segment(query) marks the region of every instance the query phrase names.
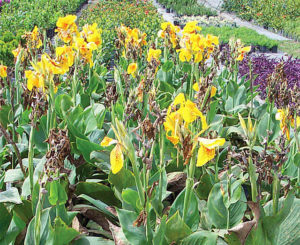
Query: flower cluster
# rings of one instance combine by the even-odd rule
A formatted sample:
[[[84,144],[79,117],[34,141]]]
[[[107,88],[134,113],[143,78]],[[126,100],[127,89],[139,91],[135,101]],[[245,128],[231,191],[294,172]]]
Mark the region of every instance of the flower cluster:
[[[209,34],[205,37],[199,33],[201,30],[196,21],[194,21],[186,24],[183,31],[183,36],[180,43],[181,49],[176,50],[179,52],[179,59],[183,62],[187,61],[188,62],[193,61],[194,63],[198,63],[204,60],[204,61],[208,59],[215,48],[219,43],[218,37]]]
[[[203,134],[209,127],[206,121],[206,117],[202,113],[197,107],[196,104],[189,100],[186,100],[183,93],[179,93],[175,98],[172,104],[169,106],[164,124],[164,127],[166,131],[166,138],[170,141],[177,147],[180,142],[186,165],[198,143],[200,144],[198,152],[197,162],[197,166],[201,166],[205,164],[209,161],[213,159],[215,155],[215,149],[217,146],[221,146],[225,143],[225,139],[221,138],[214,139],[210,139],[204,138],[199,136]],[[200,118],[201,122],[201,131],[194,134],[192,129],[188,126]],[[179,105],[179,109],[175,108]]]
[[[177,48],[177,47],[179,43],[177,34],[180,30],[180,28],[176,26],[175,26],[169,22],[165,22],[161,24],[161,29],[163,29],[159,31],[158,34],[159,37],[165,40],[166,44],[174,49]]]

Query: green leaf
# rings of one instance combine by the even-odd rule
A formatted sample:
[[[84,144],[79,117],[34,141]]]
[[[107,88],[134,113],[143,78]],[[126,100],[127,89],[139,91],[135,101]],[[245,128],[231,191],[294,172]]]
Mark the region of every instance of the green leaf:
[[[14,187],[13,187],[6,191],[0,192],[0,203],[4,203],[8,202],[17,204],[21,204],[22,202],[20,198],[20,196],[18,192],[18,189]]]
[[[5,176],[4,180],[5,184],[7,182],[14,182],[19,181],[24,179],[24,176],[22,171],[20,170],[22,169],[9,169],[5,171]]]
[[[186,225],[180,216],[179,211],[178,211],[171,217],[170,217],[166,224],[166,230],[165,235],[169,243],[176,242],[176,243],[188,236],[192,233],[191,229]]]
[[[100,151],[105,149],[98,144],[93,143],[88,140],[77,137],[76,138],[76,142],[78,150],[81,152],[84,158],[87,162],[92,163],[92,162],[90,158],[90,154],[94,151]]]
[[[195,191],[200,200],[207,200],[210,192],[213,186],[212,182],[211,181],[210,175],[207,173],[206,173],[201,176],[200,181]]]
[[[110,173],[108,179],[111,184],[121,193],[123,189],[124,189],[135,186],[135,181],[133,173],[131,171],[124,168],[123,168],[116,174]]]
[[[10,223],[12,219],[12,217],[11,215],[6,208],[1,202],[0,205],[0,211],[1,215],[0,222],[0,240],[4,237],[9,227]]]
[[[300,167],[300,152],[297,152],[293,157],[294,161],[294,163],[299,169]]]
[[[31,201],[25,200],[23,200],[23,203],[14,206],[13,210],[18,217],[22,219],[25,223],[29,223],[29,222],[33,216],[32,208],[32,204]]]
[[[60,94],[62,95],[58,95],[55,99],[55,109],[57,114],[63,119],[63,118],[67,113],[72,106],[74,106],[71,96],[70,96],[66,94]]]
[[[84,194],[97,200],[99,200],[105,203],[110,206],[118,206],[121,204],[115,196],[113,191],[107,186],[100,183],[86,182],[79,182],[76,186],[76,192],[75,190],[76,195],[79,195]]]
[[[117,211],[121,226],[125,236],[128,241],[133,245],[143,245],[147,244],[145,227],[143,226],[138,227],[133,225],[138,216],[135,212],[122,209],[117,209]]]
[[[208,200],[208,210],[209,216],[212,222],[216,228],[221,229],[231,228],[241,222],[242,219],[247,208],[246,199],[243,189],[241,189],[241,197],[238,201],[234,203],[229,205],[229,208],[226,208],[223,197],[227,189],[227,181],[222,181],[215,184],[212,189],[209,195]],[[227,218],[229,214],[229,224],[227,224]]]
[[[84,236],[76,240],[71,243],[73,245],[91,245],[95,244],[108,245],[113,245],[115,244],[114,241],[105,239],[101,237],[94,237],[88,236]]]
[[[163,245],[168,244],[165,238],[166,224],[167,217],[168,216],[164,215],[161,220],[160,223],[160,224],[156,232],[155,232],[153,240],[153,244],[158,245]]]
[[[1,241],[0,239],[0,245],[7,245],[12,243],[13,245],[16,238],[20,233],[26,226],[26,225],[20,218],[15,215],[14,214],[8,229],[5,235]],[[2,227],[0,230],[1,231]],[[1,224],[1,220],[0,222]],[[1,217],[2,219],[2,216]]]
[[[207,231],[200,231],[192,234],[184,239],[181,244],[184,245],[200,245],[198,244],[205,245],[216,245],[217,243],[217,241],[218,235],[215,233]]]
[[[108,210],[109,205],[108,207],[108,205],[99,200],[96,200],[84,194],[80,195],[79,194],[79,198],[82,198],[88,201],[96,207],[97,207],[98,210],[103,213],[107,216],[113,219],[116,219],[116,216],[109,211]]]
[[[55,180],[49,183],[49,187],[47,188],[49,192],[49,196],[48,199],[51,205],[56,205],[65,204],[68,199],[68,197],[64,187],[60,182],[59,180]]]
[[[130,205],[137,214],[139,214],[142,209],[142,207],[140,203],[139,195],[138,195],[137,191],[135,191],[131,189],[126,189],[122,191],[122,197],[123,201]]]
[[[66,245],[70,243],[74,238],[80,234],[79,232],[74,229],[69,227],[58,217],[56,217],[54,222],[54,226],[50,233],[47,243],[47,244],[60,245]]]
[[[198,201],[196,196],[193,191],[192,191],[187,214],[185,222],[189,227],[192,231],[193,231],[197,230],[200,218],[200,216],[198,206]],[[181,217],[183,214],[184,200],[186,189],[184,189],[177,197],[172,205],[170,209],[169,216],[170,217],[178,211]]]
[[[169,61],[167,61],[163,64],[162,69],[164,72],[169,72],[174,66],[174,65],[173,61],[167,60]]]

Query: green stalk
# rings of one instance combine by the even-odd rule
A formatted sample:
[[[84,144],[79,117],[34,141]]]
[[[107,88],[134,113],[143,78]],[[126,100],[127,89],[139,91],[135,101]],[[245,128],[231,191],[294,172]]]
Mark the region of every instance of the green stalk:
[[[272,191],[273,195],[273,215],[277,214],[278,210],[279,197],[280,193],[280,181],[277,175],[277,173],[274,173],[273,175],[274,177],[272,185],[273,185]]]
[[[76,78],[77,73],[78,59],[78,54],[75,58],[74,72],[72,82],[72,96],[74,103],[74,105],[76,105],[76,101],[77,87],[77,76]]]
[[[193,64],[192,67],[191,73],[191,77],[190,82],[187,87],[188,93],[190,100],[192,97],[192,90],[194,77],[195,67],[196,64]]]
[[[43,206],[43,201],[44,197],[41,192],[41,189],[39,192],[39,198],[35,215],[35,221],[34,226],[35,228],[34,233],[34,237],[35,245],[39,245],[40,243],[40,238],[41,220],[41,214]]]
[[[300,152],[300,145],[299,140],[297,126],[298,128],[297,121],[297,112],[295,109],[294,116],[294,132],[296,144],[297,149],[296,152]],[[300,186],[300,167],[298,167],[297,176],[297,180],[298,186]],[[300,192],[299,187],[298,189],[297,192],[299,196]]]
[[[34,125],[33,127],[34,122],[32,122],[30,133],[29,139],[29,143],[28,160],[29,175],[30,183],[30,188],[32,194],[33,192],[33,171],[34,173],[33,158],[34,153],[33,144],[33,137]]]
[[[210,85],[206,91],[204,99],[200,108],[200,111],[202,111],[206,104],[208,99],[209,99],[211,91],[211,87]]]
[[[163,127],[161,124],[160,131],[160,164],[160,171],[159,188],[159,203],[160,209],[161,207],[160,214],[161,214],[163,208],[162,201],[162,191],[163,185],[162,187],[163,178],[164,160],[164,136]]]
[[[186,187],[184,201],[183,218],[184,222],[186,219],[186,218],[189,206],[191,195],[191,194],[193,190],[194,180],[194,176],[196,165],[196,156],[195,152],[194,152],[191,159],[188,172],[188,177],[186,181]]]
[[[269,104],[269,115],[267,127],[267,143],[266,145],[270,144],[269,143],[269,133],[271,125],[271,119],[273,108],[273,102],[272,102],[270,103]]]

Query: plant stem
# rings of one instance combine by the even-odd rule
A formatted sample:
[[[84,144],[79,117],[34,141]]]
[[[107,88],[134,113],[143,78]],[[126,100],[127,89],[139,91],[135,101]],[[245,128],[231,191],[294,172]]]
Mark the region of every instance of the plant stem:
[[[188,172],[188,177],[186,181],[186,185],[184,201],[183,218],[184,222],[186,218],[189,206],[191,195],[192,189],[193,191],[194,180],[194,176],[196,165],[196,156],[195,152],[194,152],[191,159]]]
[[[163,188],[162,184],[163,180],[164,162],[164,136],[163,127],[161,124],[160,131],[160,171],[159,188],[159,205],[162,209],[162,188]],[[159,210],[161,215],[162,210]]]
[[[274,172],[273,177],[274,175],[273,182],[273,186],[272,190],[273,194],[273,215],[277,214],[278,210],[278,206],[280,191],[280,181],[276,172],[275,174]]]
[[[194,76],[195,68],[195,64],[192,64],[191,77],[190,82],[187,87],[188,91],[189,98],[191,99],[192,97],[192,91]]]
[[[29,143],[28,160],[29,176],[30,182],[30,186],[31,194],[33,191],[33,173],[34,169],[33,162],[34,149],[33,148],[33,135],[34,127],[32,122],[30,133],[29,139]]]

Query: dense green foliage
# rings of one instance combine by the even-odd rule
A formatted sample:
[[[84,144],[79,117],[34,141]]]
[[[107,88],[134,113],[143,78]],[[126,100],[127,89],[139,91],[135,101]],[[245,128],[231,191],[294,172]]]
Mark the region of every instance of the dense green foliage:
[[[174,10],[178,15],[189,15],[189,16],[193,15],[198,16],[196,15],[204,16],[202,15],[209,16],[216,16],[217,12],[210,9],[201,4],[200,4],[195,0],[158,0],[159,3],[163,4],[166,8]]]
[[[245,19],[249,20],[253,19],[259,24],[264,26],[273,28],[277,30],[282,30],[289,35],[293,36],[298,39],[300,39],[299,19],[300,17],[300,0],[225,0],[224,3],[223,8],[229,11],[235,12],[241,17]]]
[[[278,41],[277,41],[270,39],[263,35],[258,34],[257,32],[251,29],[243,27],[234,27],[236,28],[229,27],[223,26],[225,27],[216,27],[213,26],[209,27],[203,27],[203,33],[207,34],[211,33],[212,34],[217,35],[220,37],[220,41],[224,43],[228,43],[230,38],[236,38],[241,39],[242,42],[248,45],[251,45],[256,46],[254,45],[264,46],[268,48],[272,48],[273,47],[278,46]]]
[[[69,13],[75,13],[78,8],[85,0],[18,0],[14,0],[8,4],[4,4],[1,9],[0,20],[0,63],[11,65],[13,64],[13,56],[11,51],[17,48],[22,36],[25,31],[31,31],[36,25],[43,29],[47,29],[55,27],[57,19]]]

